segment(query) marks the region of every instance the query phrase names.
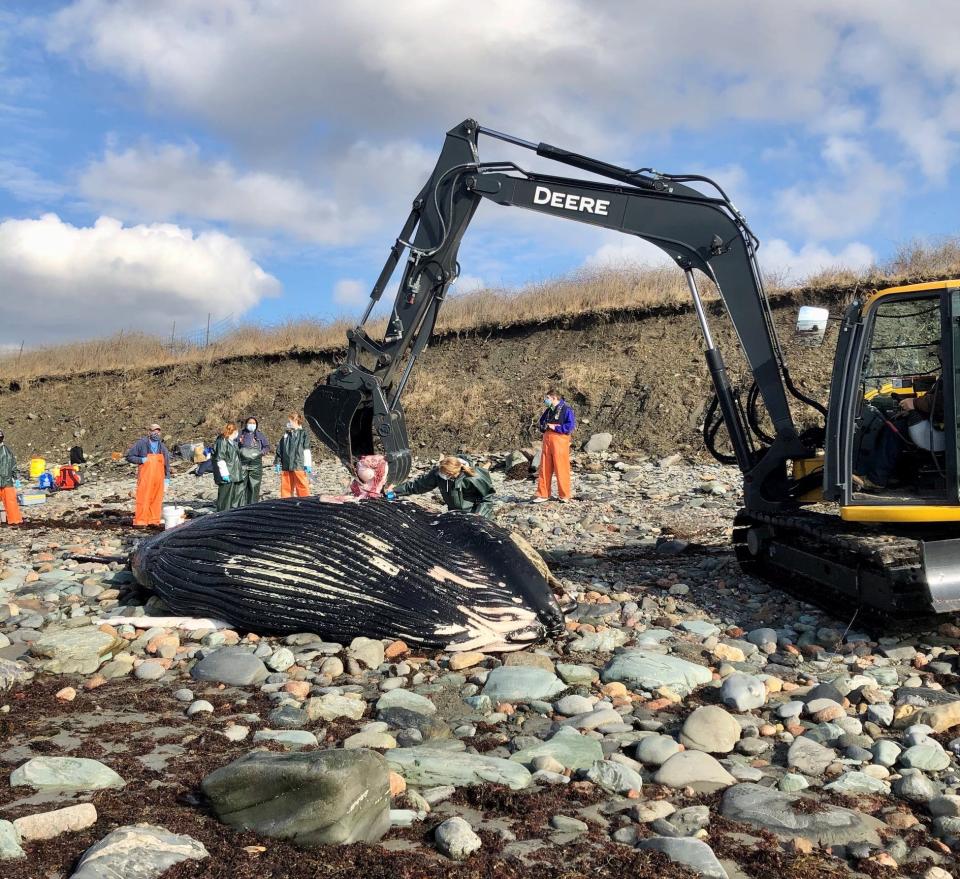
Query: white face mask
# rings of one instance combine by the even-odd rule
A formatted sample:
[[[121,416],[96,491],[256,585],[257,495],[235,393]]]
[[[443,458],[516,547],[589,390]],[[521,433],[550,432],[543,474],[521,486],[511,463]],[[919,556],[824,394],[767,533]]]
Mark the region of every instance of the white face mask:
[[[246,425],[246,430],[249,432],[253,432],[255,431],[257,427],[256,423],[252,422],[248,422]]]

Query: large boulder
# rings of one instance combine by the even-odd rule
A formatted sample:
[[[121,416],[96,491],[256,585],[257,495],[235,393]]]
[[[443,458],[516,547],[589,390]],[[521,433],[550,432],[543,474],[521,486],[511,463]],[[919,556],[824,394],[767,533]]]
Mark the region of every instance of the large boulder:
[[[698,707],[684,722],[681,732],[681,743],[688,749],[713,753],[730,754],[741,737],[741,727],[737,720],[719,706],[711,705]]]
[[[667,687],[680,695],[687,695],[698,686],[708,683],[712,678],[711,670],[698,664],[673,656],[642,649],[629,649],[615,655],[603,670],[602,677],[604,682],[621,682],[632,689],[656,690],[661,687]]]
[[[540,700],[547,700],[566,689],[566,685],[554,674],[542,668],[525,666],[502,666],[492,670],[488,676],[482,692],[495,703]]]
[[[111,657],[113,652],[126,647],[126,642],[110,634],[91,627],[60,630],[44,634],[30,646],[30,653],[41,660],[40,665],[41,670],[53,674],[90,674],[96,671],[100,664]]]
[[[562,727],[556,734],[546,741],[515,752],[511,755],[510,760],[530,766],[537,757],[551,757],[568,769],[586,769],[604,758],[603,750],[599,740],[583,735],[571,727]]]
[[[204,846],[189,836],[173,834],[162,827],[142,824],[119,827],[88,849],[79,862],[77,870],[71,875],[71,879],[155,879],[164,875],[173,866],[185,860],[201,860],[209,856]]]
[[[744,783],[730,788],[725,792],[722,803],[722,814],[730,820],[744,822],[772,832],[787,840],[799,836],[821,845],[858,843],[881,844],[880,832],[886,829],[886,824],[869,815],[820,802],[815,803],[816,808],[804,808],[804,797],[785,793],[756,784]]]
[[[63,757],[35,757],[23,764],[10,774],[10,786],[29,786],[39,791],[86,791],[125,787],[125,780],[113,770],[99,761],[87,758]]]
[[[224,647],[206,656],[194,665],[191,670],[191,675],[195,680],[209,681],[236,686],[247,686],[261,683],[268,676],[268,670],[262,661],[250,652],[240,648]]]
[[[709,793],[734,785],[736,780],[716,759],[706,753],[691,750],[677,753],[670,757],[659,769],[654,776],[654,782],[676,789],[691,787],[696,791],[702,793]]]
[[[688,867],[694,872],[709,879],[728,879],[728,875],[720,863],[710,846],[700,840],[690,838],[652,837],[638,841],[637,848],[662,852],[674,862]]]
[[[390,796],[389,771],[386,761],[376,752],[361,750],[325,750],[290,754],[252,752],[211,773],[202,781],[202,789],[220,820],[229,825],[266,836],[287,839],[301,847],[358,842],[377,842],[390,828]]]
[[[531,774],[520,762],[499,758],[424,746],[409,748],[399,748],[388,751],[385,756],[391,768],[404,777],[409,784],[419,787],[431,787],[444,785],[467,786],[489,783],[506,785],[513,789],[523,789],[531,783]]]
[[[611,433],[602,432],[593,434],[590,437],[583,445],[583,450],[589,453],[598,453],[606,450],[610,447],[613,437]]]

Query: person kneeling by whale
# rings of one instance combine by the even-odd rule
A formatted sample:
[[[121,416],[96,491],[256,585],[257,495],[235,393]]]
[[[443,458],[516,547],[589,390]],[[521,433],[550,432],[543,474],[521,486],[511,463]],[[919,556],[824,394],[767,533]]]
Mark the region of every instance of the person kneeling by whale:
[[[425,493],[438,489],[448,509],[476,514],[488,519],[492,518],[493,504],[487,499],[495,493],[489,471],[475,465],[466,458],[448,455],[443,457],[437,465],[425,474],[394,487],[387,487],[385,493],[388,498],[399,497]]]

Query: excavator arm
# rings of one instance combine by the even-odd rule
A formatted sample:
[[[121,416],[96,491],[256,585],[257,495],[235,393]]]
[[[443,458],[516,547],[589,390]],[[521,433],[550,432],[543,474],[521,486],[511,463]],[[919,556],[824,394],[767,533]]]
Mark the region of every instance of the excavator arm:
[[[777,510],[796,502],[785,462],[813,454],[797,432],[788,403],[788,392],[796,395],[777,339],[756,260],[757,239],[722,190],[706,177],[657,174],[650,169],[633,171],[544,144],[536,144],[480,127],[471,119],[449,131],[435,170],[418,197],[378,279],[359,325],[349,332],[345,361],[306,400],[305,415],[316,435],[351,469],[356,456],[373,452],[377,436],[389,463],[391,481],[401,481],[409,473],[411,458],[400,399],[417,359],[427,345],[448,289],[460,273],[456,257],[463,236],[481,200],[519,207],[640,237],[664,250],[685,274],[705,342],[706,359],[736,461],[743,474],[747,509]],[[697,284],[695,270],[709,277],[718,288],[773,426],[772,442],[759,446],[714,342]],[[526,171],[512,162],[480,163],[477,138],[483,134],[527,148],[542,156],[616,182],[573,179]],[[383,339],[374,341],[364,328],[407,249],[408,257]],[[718,194],[710,196],[687,184],[695,181],[711,185]]]

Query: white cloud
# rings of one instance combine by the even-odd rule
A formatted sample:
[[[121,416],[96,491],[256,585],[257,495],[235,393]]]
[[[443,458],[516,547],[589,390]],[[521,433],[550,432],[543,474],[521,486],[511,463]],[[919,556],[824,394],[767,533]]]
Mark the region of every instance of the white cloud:
[[[28,343],[106,334],[122,329],[168,332],[174,320],[182,330],[203,323],[208,313],[221,317],[230,313],[240,316],[266,297],[279,293],[280,283],[255,263],[246,249],[233,239],[216,231],[194,234],[191,230],[168,224],[124,226],[116,219],[101,216],[92,227],[76,227],[50,213],[37,219],[8,219],[0,222],[0,288],[5,292],[0,309],[0,343],[11,344],[25,338]]]
[[[448,292],[448,296],[460,296],[475,292],[482,290],[490,289],[491,285],[480,276],[467,274],[461,274],[454,282]]]
[[[805,244],[798,250],[793,249],[789,244],[781,239],[773,239],[760,248],[758,257],[762,270],[768,275],[789,284],[799,283],[822,270],[836,268],[847,268],[853,270],[861,270],[867,268],[876,263],[876,255],[870,247],[860,242],[852,242],[834,253],[822,246],[812,243]]]
[[[362,281],[355,279],[340,279],[335,284],[333,290],[333,300],[336,304],[351,307],[355,307],[365,302],[369,295],[369,289]]]
[[[65,189],[61,185],[45,179],[28,166],[17,160],[8,158],[0,158],[0,189],[4,189],[20,201],[29,202],[49,202],[58,200],[65,194]]]
[[[673,260],[661,249],[641,238],[621,234],[614,239],[602,245],[585,258],[584,265],[588,268],[619,268],[639,266],[652,266],[674,264]]]

